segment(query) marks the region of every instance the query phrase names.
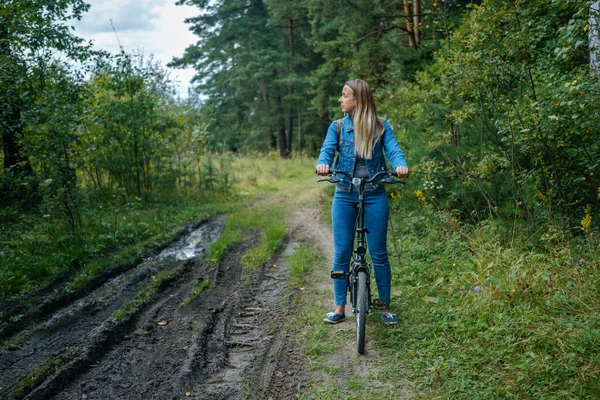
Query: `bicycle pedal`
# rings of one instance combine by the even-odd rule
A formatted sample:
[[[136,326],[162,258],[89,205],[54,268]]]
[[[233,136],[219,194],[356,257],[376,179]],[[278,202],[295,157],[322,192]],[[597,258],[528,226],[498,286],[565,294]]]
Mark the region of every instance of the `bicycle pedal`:
[[[389,305],[388,304],[385,300],[377,298],[379,299],[373,299],[373,307],[376,309],[381,310],[385,310],[387,309]]]
[[[346,277],[346,272],[342,270],[335,270],[331,271],[331,278],[334,279],[345,279]]]

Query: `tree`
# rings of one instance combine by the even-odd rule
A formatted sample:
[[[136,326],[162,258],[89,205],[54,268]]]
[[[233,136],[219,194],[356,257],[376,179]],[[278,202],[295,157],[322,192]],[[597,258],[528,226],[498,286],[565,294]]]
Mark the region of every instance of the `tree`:
[[[186,20],[200,39],[187,49],[182,57],[173,61],[172,66],[195,66],[198,89],[208,98],[204,106],[207,112],[212,112],[212,125],[208,128],[216,133],[211,144],[234,150],[245,148],[264,150],[278,146],[282,157],[292,152],[297,134],[297,150],[305,145],[314,150],[319,146],[329,122],[340,114],[336,101],[343,83],[350,78],[362,77],[376,89],[395,79],[411,79],[418,68],[429,62],[432,53],[438,45],[431,33],[443,27],[432,23],[437,11],[420,1],[402,2],[391,0],[374,2],[367,0],[347,1],[301,0],[222,0],[218,1],[196,0],[180,0],[178,4],[194,5],[203,10],[201,14]],[[405,27],[407,21],[416,25],[416,32],[409,33]],[[461,4],[467,0],[451,0],[451,4]],[[456,6],[449,14],[458,15]],[[409,48],[408,36],[414,40]]]
[[[172,145],[179,138],[182,123],[170,112],[171,106],[169,100],[172,94],[165,71],[151,59],[147,60],[140,54],[134,55],[122,53],[98,66],[91,83],[91,91],[87,101],[88,113],[84,138],[84,165],[90,179],[96,187],[103,188],[121,187],[129,195],[135,195],[140,198],[145,197],[157,186],[174,186],[176,178],[171,168],[176,158],[177,149]]]
[[[33,170],[28,156],[22,145],[24,124],[22,116],[23,107],[26,102],[24,93],[29,92],[33,81],[39,82],[38,88],[44,90],[47,68],[52,63],[55,52],[60,52],[68,59],[81,61],[89,56],[89,48],[77,37],[70,32],[66,22],[72,19],[80,19],[82,15],[90,7],[82,0],[5,0],[0,5],[0,65],[4,66],[0,70],[0,123],[3,145],[4,169],[12,175],[31,174]]]
[[[310,107],[309,76],[317,66],[316,56],[311,46],[311,27],[308,14],[308,0],[299,1],[289,0],[266,0],[269,16],[269,22],[271,26],[278,30],[281,42],[281,49],[288,52],[284,59],[286,72],[281,72],[279,79],[288,89],[287,94],[283,96],[283,100],[287,122],[287,147],[288,153],[292,152],[294,121],[297,120],[297,151],[302,148],[302,141],[303,121],[305,131],[311,131],[314,120],[310,118]]]
[[[30,110],[23,113],[24,129],[24,144],[35,161],[34,166],[39,179],[44,181],[43,207],[50,210],[62,210],[73,234],[81,227],[81,219],[79,211],[79,193],[77,189],[77,170],[80,165],[81,156],[77,144],[82,133],[80,128],[85,115],[82,99],[87,91],[87,86],[81,72],[72,70],[59,63],[49,64],[45,72],[44,89],[31,85],[36,96],[28,100]]]
[[[429,182],[439,183],[451,193],[445,200],[450,209],[463,211],[464,216],[475,220],[489,216],[553,219],[565,223],[581,220],[582,204],[598,204],[597,191],[599,183],[596,171],[600,157],[598,130],[600,116],[594,109],[596,94],[599,89],[597,77],[589,75],[589,52],[586,35],[589,12],[585,1],[554,2],[546,8],[547,3],[489,0],[478,6],[471,6],[462,23],[448,39],[448,45],[440,50],[432,66],[416,76],[418,84],[398,91],[391,99],[399,106],[395,113],[407,129],[424,131],[425,144],[417,145],[421,152],[417,156]],[[432,196],[442,197],[432,189]]]
[[[186,20],[199,37],[197,44],[189,47],[181,58],[175,60],[172,65],[176,66],[193,65],[197,71],[195,81],[199,83],[199,88],[209,99],[204,106],[213,111],[211,130],[217,134],[213,140],[213,145],[221,144],[234,151],[248,146],[254,142],[261,142],[263,150],[278,142],[280,151],[284,156],[287,151],[282,99],[285,90],[276,79],[285,66],[282,60],[285,55],[281,51],[281,43],[277,30],[267,24],[267,10],[265,4],[261,1],[224,0],[211,2],[202,0],[182,0],[178,4],[194,5],[203,10],[203,14]],[[277,140],[273,137],[277,132]]]

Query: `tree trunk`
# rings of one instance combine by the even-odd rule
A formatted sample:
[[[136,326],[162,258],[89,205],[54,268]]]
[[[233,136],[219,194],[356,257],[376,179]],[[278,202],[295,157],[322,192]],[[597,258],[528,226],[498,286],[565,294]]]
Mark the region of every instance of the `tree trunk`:
[[[413,27],[411,9],[408,0],[403,0],[406,22],[406,30],[408,34],[408,42],[409,46],[414,48],[416,49],[415,35]]]
[[[260,85],[265,109],[265,115],[270,116],[270,107],[268,98],[267,93],[266,84],[262,80]],[[277,148],[277,139],[274,133],[275,130],[270,122],[267,127],[269,134],[270,148],[274,150]]]
[[[287,154],[291,154],[292,150],[293,130],[293,124],[292,107],[290,106],[288,107],[287,124],[288,131],[287,134]],[[293,90],[290,86],[289,90],[289,94],[291,95],[293,94]]]
[[[287,154],[291,154],[292,149],[293,135],[293,123],[292,108],[291,104],[288,108],[288,123],[287,150]],[[293,27],[293,21],[290,17],[288,20],[288,34],[290,55],[293,60],[294,52]],[[291,101],[294,91],[292,84],[289,84],[288,89],[288,94]],[[290,74],[294,74],[294,69],[292,65],[289,65]]]
[[[297,113],[297,124],[298,124],[297,128],[298,132],[297,137],[298,137],[297,142],[297,152],[301,152],[302,150],[302,140],[301,121],[300,108],[298,108]]]
[[[278,93],[276,96],[277,111],[277,127],[279,143],[279,149],[281,157],[288,157],[287,146],[287,141],[285,127],[285,117],[283,112],[282,101],[281,97]]]
[[[284,124],[284,120],[283,116],[281,116],[277,118],[277,128],[278,132],[279,144],[280,156],[286,158],[288,155],[286,139],[286,134]]]
[[[420,46],[423,33],[421,23],[421,0],[413,0],[413,20],[414,28],[415,48],[418,48]]]
[[[589,32],[590,64],[590,71],[600,77],[600,6],[600,1],[595,1],[590,7],[590,14],[589,23],[590,27]]]
[[[141,186],[141,174],[139,150],[139,144],[138,139],[137,130],[134,130],[134,154],[135,176],[135,185],[138,198],[141,197],[142,193]]]

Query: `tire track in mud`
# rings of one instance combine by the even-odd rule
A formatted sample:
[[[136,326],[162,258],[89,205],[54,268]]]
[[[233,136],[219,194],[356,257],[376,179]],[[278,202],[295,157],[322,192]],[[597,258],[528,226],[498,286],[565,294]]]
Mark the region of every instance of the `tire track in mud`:
[[[232,305],[227,297],[240,278],[242,269],[239,263],[224,262],[208,272],[214,281],[214,289],[204,292],[186,307],[180,305],[191,292],[197,280],[203,278],[204,274],[195,275],[184,282],[172,286],[161,294],[161,298],[141,313],[128,333],[106,353],[95,366],[72,382],[53,398],[60,399],[111,399],[184,398],[192,382],[204,379],[225,364],[225,353],[224,337]],[[247,242],[231,250],[231,254],[239,254],[251,246],[253,242]],[[156,321],[166,320],[166,325],[157,325]]]
[[[212,289],[199,296],[186,307],[180,305],[191,285],[164,292],[162,304],[156,303],[140,316],[135,327],[95,366],[70,384],[53,398],[62,400],[87,399],[212,399],[240,399],[245,398],[266,399],[272,382],[266,375],[275,375],[277,371],[265,368],[270,358],[283,350],[282,346],[272,346],[283,336],[277,324],[290,315],[287,288],[288,272],[281,257],[254,270],[245,270],[238,261],[245,251],[256,244],[256,234],[247,234],[250,239],[232,249],[214,272],[215,282]],[[170,322],[162,327],[152,324],[160,318]],[[294,391],[289,397],[278,391],[277,398],[293,398]]]
[[[117,276],[86,296],[71,303],[40,319],[40,323],[29,330],[20,332],[10,340],[10,346],[0,352],[0,382],[2,398],[48,398],[74,376],[88,368],[130,329],[131,322],[140,312],[134,308],[129,318],[114,321],[113,314],[141,294],[162,271],[170,272],[168,279],[156,288],[158,294],[170,283],[190,274],[193,269],[207,269],[204,265],[197,267],[193,261],[185,260],[186,254],[172,254],[167,250],[157,256],[149,259]],[[202,254],[207,247],[222,231],[224,223],[223,218],[203,224],[172,248],[185,252]]]

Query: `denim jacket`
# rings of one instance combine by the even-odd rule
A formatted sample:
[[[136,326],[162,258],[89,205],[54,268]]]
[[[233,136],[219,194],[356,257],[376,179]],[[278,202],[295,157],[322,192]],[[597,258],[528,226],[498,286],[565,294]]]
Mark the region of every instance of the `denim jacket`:
[[[333,168],[354,173],[356,158],[354,147],[354,127],[353,122],[348,114],[341,121],[341,129],[338,147],[337,128],[337,122],[333,121],[328,129],[326,137],[322,146],[318,160],[317,165],[323,164],[330,165],[333,163],[336,150],[338,155]],[[394,170],[400,166],[407,166],[403,151],[400,149],[389,123],[384,118],[384,133],[376,143],[373,150],[373,155],[371,159],[365,159],[369,177],[373,177],[377,172],[387,169],[384,157],[384,153]],[[348,179],[340,174],[338,176],[341,180],[337,185],[337,190],[351,192],[352,184]],[[373,186],[371,190],[376,189]]]

